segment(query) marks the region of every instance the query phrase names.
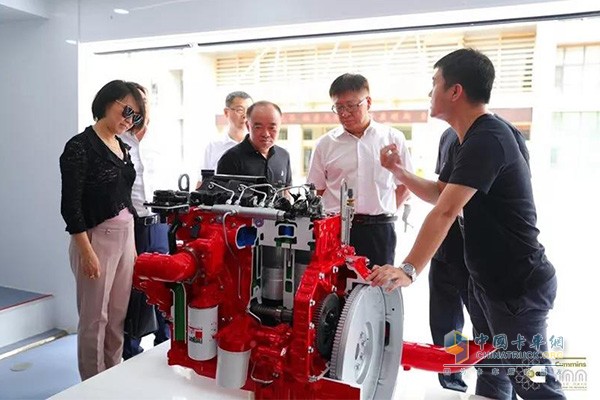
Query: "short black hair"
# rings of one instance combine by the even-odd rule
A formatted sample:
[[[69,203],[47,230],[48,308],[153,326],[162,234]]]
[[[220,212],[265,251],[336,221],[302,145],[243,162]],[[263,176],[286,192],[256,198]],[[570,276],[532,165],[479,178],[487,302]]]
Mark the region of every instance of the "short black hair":
[[[256,107],[263,106],[272,106],[281,116],[282,112],[279,106],[272,102],[263,100],[254,103],[248,108],[246,114],[248,119],[250,119],[253,111]]]
[[[247,93],[243,91],[235,91],[230,93],[226,96],[225,105],[228,109],[233,103],[233,102],[236,98],[240,98],[245,100],[248,99],[252,100],[251,96]]]
[[[129,82],[132,84],[145,95],[147,95],[147,89],[142,85],[138,83],[134,82]]]
[[[365,90],[369,93],[369,84],[367,79],[363,75],[357,74],[345,73],[335,79],[332,83],[330,87],[329,94],[330,97],[337,96],[344,93],[349,92],[357,92]]]
[[[438,68],[441,72],[446,84],[446,88],[456,84],[460,84],[465,92],[468,99],[473,103],[489,103],[495,75],[494,67],[490,59],[481,52],[471,48],[464,48],[450,53],[443,57],[434,64],[434,69]]]
[[[92,103],[92,112],[94,120],[99,120],[105,117],[107,107],[117,100],[121,100],[130,94],[134,99],[136,101],[139,112],[145,119],[146,115],[145,103],[141,94],[140,91],[146,93],[146,89],[141,85],[137,83],[120,80],[113,80],[102,87],[97,93]]]

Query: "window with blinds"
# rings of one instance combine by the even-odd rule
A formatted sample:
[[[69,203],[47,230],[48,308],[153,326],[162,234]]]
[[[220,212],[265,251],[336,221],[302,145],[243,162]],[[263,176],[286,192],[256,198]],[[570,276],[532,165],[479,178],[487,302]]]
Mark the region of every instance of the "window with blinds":
[[[402,98],[423,98],[423,82],[430,83],[433,64],[444,55],[458,48],[471,47],[478,49],[490,57],[496,68],[495,91],[510,92],[530,92],[532,88],[532,74],[535,37],[535,27],[531,26],[514,31],[498,29],[493,30],[436,31],[429,33],[399,34],[394,38],[338,40],[325,43],[289,46],[281,44],[259,48],[249,51],[216,55],[216,73],[217,85],[221,87],[244,87],[267,84],[306,85],[317,85],[328,87],[334,77],[349,71],[362,73],[371,81],[384,80],[387,87],[395,83],[402,84]]]

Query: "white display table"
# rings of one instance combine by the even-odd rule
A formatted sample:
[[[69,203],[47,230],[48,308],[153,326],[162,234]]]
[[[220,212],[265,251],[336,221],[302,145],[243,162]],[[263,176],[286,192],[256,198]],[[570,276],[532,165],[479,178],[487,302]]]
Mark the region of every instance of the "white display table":
[[[175,400],[198,399],[206,400],[217,399],[249,399],[254,397],[251,392],[240,390],[225,389],[217,387],[215,381],[198,375],[189,369],[178,366],[168,366],[166,354],[171,343],[167,341],[136,356],[96,376],[53,396],[50,400],[65,400],[112,399],[124,400],[131,399],[171,399]]]
[[[167,352],[171,343],[167,342],[145,351],[139,355],[90,379],[53,396],[49,400],[129,400],[150,399],[194,400],[253,399],[253,393],[241,390],[224,389],[216,386],[216,381],[198,375],[190,369],[167,365]],[[409,399],[414,400],[428,399],[445,400],[474,400],[485,398],[467,393],[460,393],[442,389],[437,381],[437,374],[419,370],[404,371],[400,368],[393,400]],[[474,371],[472,368],[466,378],[471,394],[474,388]]]

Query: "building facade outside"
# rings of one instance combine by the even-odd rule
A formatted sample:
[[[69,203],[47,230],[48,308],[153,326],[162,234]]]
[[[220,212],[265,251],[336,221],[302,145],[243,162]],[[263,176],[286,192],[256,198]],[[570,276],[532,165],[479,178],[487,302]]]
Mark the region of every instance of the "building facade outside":
[[[219,135],[226,125],[222,112],[225,95],[234,90],[243,90],[251,94],[255,100],[266,99],[277,102],[285,113],[279,143],[290,152],[295,183],[303,183],[315,141],[338,123],[328,96],[329,85],[335,77],[345,72],[359,72],[369,78],[373,100],[372,113],[377,121],[389,124],[403,131],[408,141],[416,170],[423,175],[432,175],[438,139],[445,126],[428,118],[432,66],[442,55],[461,47],[474,47],[489,55],[496,68],[496,78],[490,108],[519,127],[526,136],[532,155],[532,167],[541,177],[553,171],[592,171],[600,166],[600,103],[595,100],[600,89],[600,33],[596,28],[597,19],[546,21],[534,23],[398,32],[374,35],[314,39],[291,43],[279,41],[231,45],[93,56],[98,68],[90,69],[88,82],[101,81],[113,76],[115,71],[150,88],[153,104],[152,134],[148,139],[150,151],[168,158],[169,172],[155,168],[163,181],[173,182],[180,172],[195,175],[204,145]]]

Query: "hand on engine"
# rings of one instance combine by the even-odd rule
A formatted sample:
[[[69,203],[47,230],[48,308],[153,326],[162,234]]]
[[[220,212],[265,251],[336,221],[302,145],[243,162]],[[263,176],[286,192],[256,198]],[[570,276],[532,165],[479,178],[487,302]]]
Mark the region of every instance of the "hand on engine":
[[[372,270],[371,274],[367,277],[367,281],[371,281],[371,286],[381,286],[388,292],[392,291],[400,287],[408,287],[412,282],[410,277],[400,269],[388,264],[383,266],[375,265]]]

